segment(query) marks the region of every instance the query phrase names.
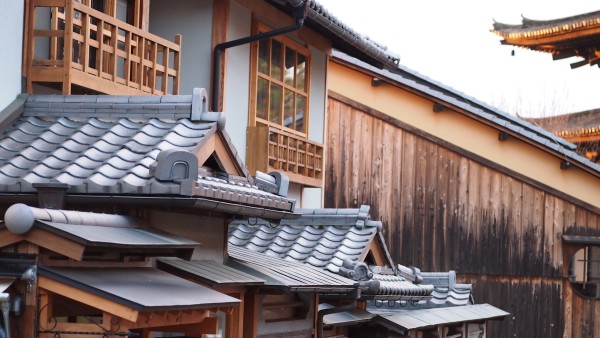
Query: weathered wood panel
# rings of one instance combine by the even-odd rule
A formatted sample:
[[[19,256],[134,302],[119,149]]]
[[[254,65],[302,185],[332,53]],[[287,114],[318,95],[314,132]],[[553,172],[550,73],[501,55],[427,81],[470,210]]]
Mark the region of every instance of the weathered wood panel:
[[[373,217],[384,222],[384,234],[394,261],[407,265],[415,265],[426,271],[458,270],[459,276],[469,276],[466,281],[475,283],[475,301],[490,303],[511,312],[512,316],[499,324],[492,324],[491,336],[580,337],[598,337],[600,330],[600,302],[584,299],[572,292],[564,265],[572,249],[564,250],[561,234],[600,235],[598,210],[482,158],[354,102],[334,95],[329,102],[325,207],[354,207],[369,203]]]

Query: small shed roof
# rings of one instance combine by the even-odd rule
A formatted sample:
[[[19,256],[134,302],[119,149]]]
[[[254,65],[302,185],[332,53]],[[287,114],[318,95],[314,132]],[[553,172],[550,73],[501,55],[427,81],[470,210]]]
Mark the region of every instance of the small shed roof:
[[[194,249],[198,247],[200,243],[181,237],[151,228],[128,216],[76,211],[34,208],[21,204],[15,204],[8,209],[5,215],[5,222],[0,225],[0,233],[11,234],[15,241],[30,240],[36,244],[75,259],[80,259],[85,250],[94,249],[106,250],[110,249],[127,251],[136,250],[152,256],[173,254],[184,257],[191,257]],[[48,236],[53,234],[77,244],[80,249],[76,250],[77,254],[65,245],[52,246]]]
[[[178,310],[207,308],[223,306],[234,306],[238,304],[239,300],[198,284],[159,270],[151,268],[60,268],[39,267],[39,274],[65,284],[88,292],[140,311],[158,310]]]
[[[157,267],[162,270],[170,272],[184,277],[188,279],[193,279],[212,286],[246,286],[263,285],[265,280],[231,267],[213,261],[205,260],[195,260],[189,261],[176,258],[162,257],[157,260]]]
[[[255,252],[244,248],[233,246],[229,246],[229,252],[230,258],[227,264],[232,267],[265,280],[265,286],[281,288],[296,292],[313,292],[337,294],[346,294],[357,290],[358,286],[357,282],[312,266],[271,256],[267,254]]]
[[[456,324],[466,322],[474,322],[495,319],[500,319],[510,314],[488,304],[479,304],[457,307],[451,307],[431,309],[411,310],[400,310],[392,312],[378,312],[375,321],[389,327],[396,327],[403,330],[413,330],[431,328],[442,325]]]

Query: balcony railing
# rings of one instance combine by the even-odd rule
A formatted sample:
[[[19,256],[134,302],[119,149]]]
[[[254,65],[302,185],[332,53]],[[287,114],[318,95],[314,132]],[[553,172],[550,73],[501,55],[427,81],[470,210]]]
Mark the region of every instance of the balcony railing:
[[[253,127],[248,127],[246,158],[247,165],[251,172],[260,171],[267,172],[276,170],[284,172],[289,176],[291,181],[311,186],[318,187],[322,186],[323,176],[323,145],[284,131],[264,125],[260,125]]]
[[[170,42],[73,0],[31,0],[28,7],[27,44],[25,63],[28,92],[33,93],[35,83],[59,83],[63,94],[71,94],[72,87],[76,86],[107,94],[150,94],[159,95],[179,93],[181,36],[177,35],[174,42]]]

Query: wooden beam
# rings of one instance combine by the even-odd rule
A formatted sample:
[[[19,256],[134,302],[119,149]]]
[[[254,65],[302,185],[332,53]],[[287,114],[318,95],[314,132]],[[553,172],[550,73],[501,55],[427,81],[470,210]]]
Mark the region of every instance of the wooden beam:
[[[85,246],[44,230],[37,228],[33,228],[23,236],[24,240],[44,248],[63,255],[69,258],[81,261],[83,257]]]
[[[85,304],[109,313],[132,322],[137,322],[139,315],[139,311],[83,290],[67,285],[66,285],[44,276],[39,276],[38,283],[39,288],[44,289],[53,293],[61,295],[67,298],[72,299]]]
[[[192,310],[162,311],[153,311],[140,313],[136,322],[130,326],[133,328],[169,327],[181,325],[196,324],[200,323],[209,317],[209,309],[190,309]]]
[[[2,248],[15,244],[24,240],[25,239],[21,236],[13,233],[7,229],[4,229],[0,230],[0,248]]]
[[[242,176],[244,175],[236,160],[234,158],[222,137],[217,137],[215,141],[215,152],[217,156],[219,162],[223,167],[227,173],[238,176]]]

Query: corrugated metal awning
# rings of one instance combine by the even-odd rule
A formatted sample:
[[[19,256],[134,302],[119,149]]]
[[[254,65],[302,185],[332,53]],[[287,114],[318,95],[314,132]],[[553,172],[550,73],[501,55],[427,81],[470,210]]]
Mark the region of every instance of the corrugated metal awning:
[[[510,314],[489,304],[472,305],[416,310],[402,310],[386,313],[379,313],[375,320],[387,326],[396,326],[401,329],[406,330],[411,330],[429,328],[443,325],[456,324],[466,322],[474,322],[492,319],[500,319]]]
[[[240,285],[247,286],[264,284],[265,280],[225,265],[213,261],[203,260],[196,260],[188,261],[176,258],[159,258],[157,261],[157,267],[162,270],[187,278],[197,280],[210,285]]]
[[[88,292],[112,301],[140,311],[155,310],[153,311],[196,309],[235,306],[241,301],[237,299],[198,284],[153,268],[59,268],[39,267],[39,275]]]
[[[232,267],[260,278],[265,279],[265,286],[282,287],[294,292],[313,292],[337,294],[348,294],[357,290],[359,283],[346,278],[312,266],[311,265],[288,261],[277,257],[273,257],[266,254],[254,252],[248,249],[233,246],[229,246],[229,253],[231,258],[227,264]]]

